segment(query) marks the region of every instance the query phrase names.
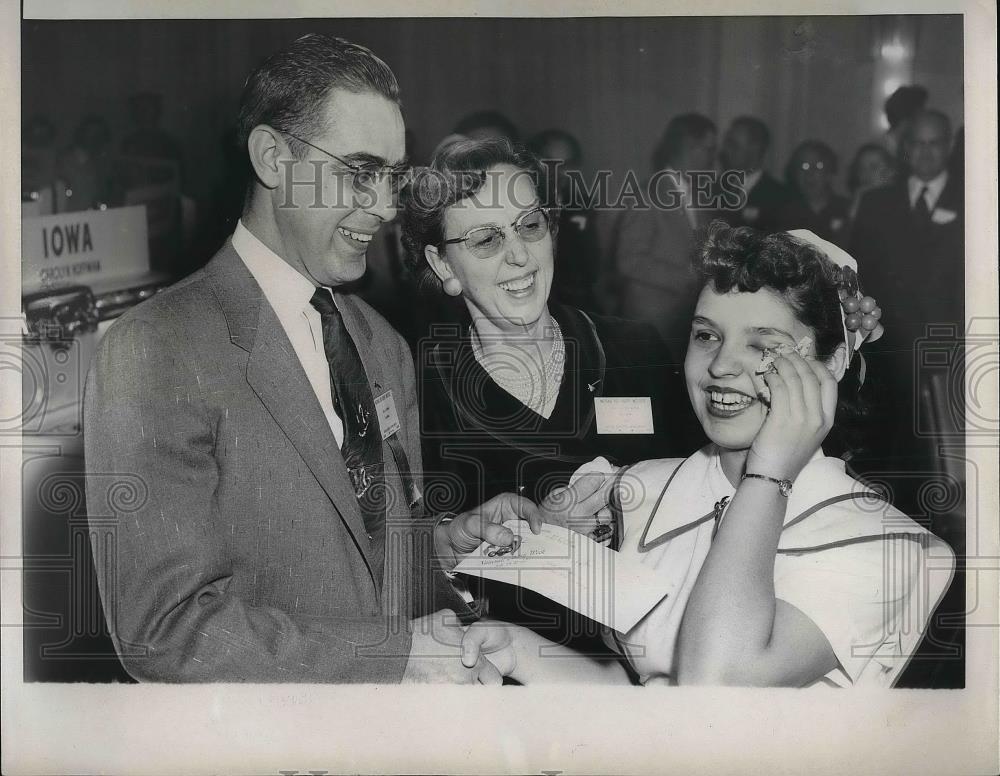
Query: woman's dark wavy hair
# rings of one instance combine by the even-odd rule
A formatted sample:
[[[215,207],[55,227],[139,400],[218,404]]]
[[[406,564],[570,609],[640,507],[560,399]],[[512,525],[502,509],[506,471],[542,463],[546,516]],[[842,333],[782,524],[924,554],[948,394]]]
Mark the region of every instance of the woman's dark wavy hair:
[[[488,171],[500,165],[509,165],[529,175],[540,202],[545,205],[549,200],[548,185],[540,163],[534,155],[522,147],[513,145],[505,139],[485,139],[481,140],[457,140],[440,148],[429,166],[416,170],[410,184],[401,193],[401,228],[407,266],[417,279],[419,288],[426,292],[440,291],[442,285],[427,262],[424,252],[425,246],[432,245],[444,253],[444,216],[447,208],[481,191],[486,184]]]
[[[848,168],[847,181],[848,190],[852,193],[857,192],[861,185],[860,176],[860,167],[862,158],[869,153],[878,153],[883,159],[895,175],[897,171],[898,165],[896,159],[882,146],[875,143],[866,143],[859,147]]]
[[[678,155],[686,142],[700,140],[708,134],[718,132],[715,123],[706,116],[696,113],[690,113],[672,117],[653,152],[652,158],[653,170],[657,171],[668,168],[677,160]]]
[[[799,321],[813,331],[817,356],[824,359],[831,357],[837,348],[845,343],[839,291],[841,287],[839,268],[816,248],[783,232],[767,234],[748,227],[732,228],[720,221],[714,221],[694,255],[694,267],[703,288],[709,285],[718,293],[755,292],[765,288],[779,295],[790,307]],[[863,420],[868,412],[868,405],[861,393],[859,374],[860,358],[856,353],[840,383],[837,413],[833,429],[825,444],[829,452],[847,458],[857,455],[865,445],[861,436]]]

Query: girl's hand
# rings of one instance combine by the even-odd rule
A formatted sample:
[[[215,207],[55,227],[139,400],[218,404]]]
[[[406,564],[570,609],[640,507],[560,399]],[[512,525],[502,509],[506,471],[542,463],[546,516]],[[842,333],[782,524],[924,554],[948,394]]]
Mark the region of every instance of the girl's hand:
[[[830,371],[821,361],[804,359],[794,350],[775,358],[774,365],[777,370],[762,376],[771,394],[771,406],[767,417],[752,444],[745,471],[780,479],[794,480],[820,446],[832,427],[837,403],[837,383]]]

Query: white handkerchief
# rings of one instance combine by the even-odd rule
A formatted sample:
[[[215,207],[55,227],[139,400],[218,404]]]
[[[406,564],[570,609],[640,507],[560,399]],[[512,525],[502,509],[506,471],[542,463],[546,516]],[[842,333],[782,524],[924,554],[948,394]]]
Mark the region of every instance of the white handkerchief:
[[[485,542],[455,567],[454,571],[528,588],[574,611],[620,632],[627,632],[666,595],[669,582],[629,556],[624,556],[568,528],[544,524],[540,535],[532,534],[526,522],[512,519],[503,524],[516,534],[513,548],[500,548]]]
[[[954,211],[941,208],[936,208],[931,215],[931,221],[936,224],[941,225],[947,224],[953,222],[957,217],[957,213]]]

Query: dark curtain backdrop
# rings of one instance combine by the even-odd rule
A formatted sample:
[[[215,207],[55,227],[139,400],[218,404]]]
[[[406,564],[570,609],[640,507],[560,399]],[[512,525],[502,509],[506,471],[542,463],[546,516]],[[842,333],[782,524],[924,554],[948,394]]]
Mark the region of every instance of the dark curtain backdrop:
[[[464,113],[491,106],[507,113],[526,134],[554,125],[577,133],[585,149],[585,169],[648,172],[651,150],[671,115],[692,110],[704,112],[723,126],[735,115],[748,112],[764,117],[775,134],[769,167],[779,174],[793,145],[809,136],[825,140],[841,155],[843,168],[858,145],[881,132],[877,122],[884,97],[880,48],[888,40],[902,41],[908,48],[903,74],[931,89],[931,102],[962,124],[962,16],[886,17],[773,17],[494,19],[469,18],[215,21],[95,21],[25,22],[23,29],[23,116],[44,112],[58,124],[60,146],[68,144],[73,129],[85,114],[99,113],[109,120],[117,143],[130,130],[126,97],[142,89],[164,94],[164,127],[181,141],[188,173],[185,189],[197,200],[207,198],[223,172],[220,145],[225,130],[233,124],[240,90],[247,73],[261,57],[307,31],[331,32],[370,46],[392,66],[404,90],[406,124],[415,132],[418,154],[427,154]]]

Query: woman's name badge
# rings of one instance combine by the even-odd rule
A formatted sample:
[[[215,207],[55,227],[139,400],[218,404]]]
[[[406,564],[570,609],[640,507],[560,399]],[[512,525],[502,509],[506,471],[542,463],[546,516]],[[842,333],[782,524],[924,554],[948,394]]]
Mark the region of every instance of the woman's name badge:
[[[387,439],[394,434],[400,429],[400,423],[391,391],[390,389],[375,399],[375,405],[383,440]]]
[[[653,434],[654,430],[650,397],[595,397],[596,426],[598,434]]]

